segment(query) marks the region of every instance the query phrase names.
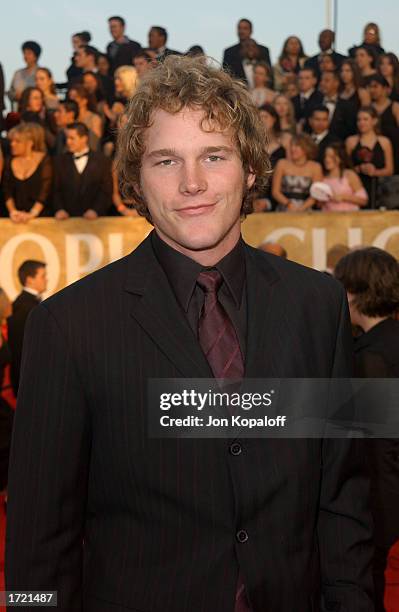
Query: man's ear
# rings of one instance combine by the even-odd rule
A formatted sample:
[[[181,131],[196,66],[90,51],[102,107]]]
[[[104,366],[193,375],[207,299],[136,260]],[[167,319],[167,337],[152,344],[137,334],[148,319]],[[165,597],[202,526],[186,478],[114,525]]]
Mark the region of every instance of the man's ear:
[[[255,182],[256,178],[256,173],[255,175],[250,167],[246,180],[247,188],[249,191],[253,186]]]

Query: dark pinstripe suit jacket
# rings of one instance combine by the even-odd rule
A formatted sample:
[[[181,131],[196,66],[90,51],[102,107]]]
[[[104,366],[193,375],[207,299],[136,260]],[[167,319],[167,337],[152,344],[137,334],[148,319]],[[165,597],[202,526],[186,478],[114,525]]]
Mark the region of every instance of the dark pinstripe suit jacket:
[[[368,484],[363,473],[363,460],[355,445],[346,440],[242,440],[243,453],[233,456],[225,440],[158,440],[146,438],[146,378],[151,377],[211,377],[209,367],[153,253],[150,239],[146,239],[133,253],[69,287],[42,303],[31,315],[25,340],[22,376],[14,429],[10,472],[6,556],[7,589],[58,589],[59,610],[94,612],[233,612],[239,565],[255,612],[317,612],[322,593],[329,611],[370,612],[370,528],[367,501]],[[248,322],[246,373],[247,377],[343,376],[349,374],[351,340],[343,291],[332,278],[246,247]],[[249,540],[240,544],[235,536],[239,529],[247,529]]]

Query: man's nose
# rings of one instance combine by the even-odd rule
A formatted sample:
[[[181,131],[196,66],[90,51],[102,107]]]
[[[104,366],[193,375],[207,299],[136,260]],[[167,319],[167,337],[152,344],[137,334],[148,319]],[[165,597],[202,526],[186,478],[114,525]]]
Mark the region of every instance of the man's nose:
[[[207,187],[207,182],[204,170],[199,162],[195,161],[196,162],[185,163],[181,171],[180,190],[181,193],[191,194],[191,195],[205,191]]]

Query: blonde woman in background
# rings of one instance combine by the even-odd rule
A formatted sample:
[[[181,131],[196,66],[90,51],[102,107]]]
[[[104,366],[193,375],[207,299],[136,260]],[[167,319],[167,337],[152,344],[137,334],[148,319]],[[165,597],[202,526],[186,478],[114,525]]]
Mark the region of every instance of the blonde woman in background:
[[[132,66],[121,66],[114,72],[114,77],[116,100],[110,108],[108,104],[104,104],[103,111],[110,123],[109,128],[111,139],[104,146],[104,152],[107,156],[111,156],[115,149],[115,142],[116,130],[128,102],[135,92],[139,81],[137,70]]]
[[[275,97],[273,102],[273,106],[278,114],[280,120],[280,124],[281,132],[290,134],[295,136],[296,130],[296,124],[294,107],[292,102],[290,98],[284,94],[280,94]]]
[[[45,207],[51,190],[52,176],[52,163],[45,151],[44,138],[44,131],[42,127],[33,123],[23,123],[10,130],[9,135],[12,158],[8,160],[5,166],[3,181],[3,189],[6,206],[11,220],[16,223],[25,223],[34,218],[44,214]]]

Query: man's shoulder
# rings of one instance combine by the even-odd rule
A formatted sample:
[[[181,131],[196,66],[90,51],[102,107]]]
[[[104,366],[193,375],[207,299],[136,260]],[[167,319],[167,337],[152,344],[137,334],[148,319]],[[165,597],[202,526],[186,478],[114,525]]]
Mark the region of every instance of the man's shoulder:
[[[341,299],[344,291],[342,285],[335,279],[331,276],[314,269],[292,261],[277,256],[252,247],[246,244],[246,248],[249,256],[252,260],[259,271],[267,272],[269,278],[273,278],[277,282],[281,282],[292,291],[293,289],[298,296],[304,294],[307,296],[314,294],[318,294],[322,296],[333,295]]]
[[[233,56],[239,54],[240,50],[240,44],[236,44],[229,47],[225,48],[224,52],[224,56]]]

